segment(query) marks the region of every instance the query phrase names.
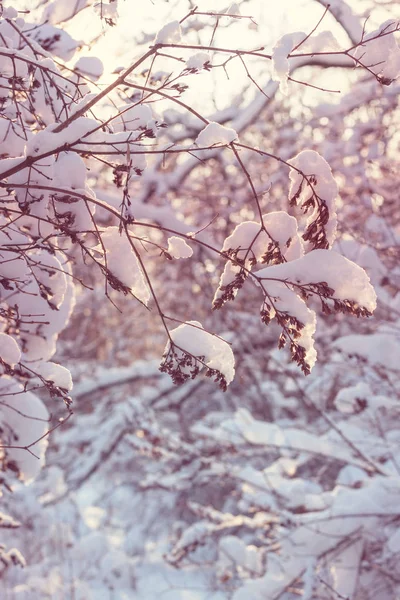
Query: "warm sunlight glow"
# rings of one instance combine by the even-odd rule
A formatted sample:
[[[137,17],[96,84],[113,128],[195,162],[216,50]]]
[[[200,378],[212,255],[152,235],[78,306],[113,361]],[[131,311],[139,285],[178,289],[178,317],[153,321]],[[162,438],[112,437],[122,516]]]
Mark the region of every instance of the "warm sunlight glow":
[[[0,600],[400,600],[400,202],[400,41],[399,0],[62,0],[0,0]]]

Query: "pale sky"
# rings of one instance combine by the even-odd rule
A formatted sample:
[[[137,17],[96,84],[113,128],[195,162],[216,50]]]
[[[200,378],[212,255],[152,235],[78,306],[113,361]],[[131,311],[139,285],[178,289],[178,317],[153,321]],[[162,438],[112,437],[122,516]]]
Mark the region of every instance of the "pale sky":
[[[194,3],[187,0],[118,0],[118,9],[120,17],[116,27],[103,26],[90,8],[83,10],[67,27],[74,38],[84,42],[79,56],[98,56],[104,62],[105,74],[100,83],[108,84],[112,79],[112,71],[117,67],[127,68],[140,52],[145,52],[159,29],[169,21],[183,18]],[[240,3],[242,15],[252,15],[257,25],[246,19],[231,20],[226,17],[220,21],[223,25],[231,22],[229,27],[223,26],[218,28],[213,44],[231,48],[254,48],[265,46],[266,52],[270,52],[274,44],[284,33],[299,31],[310,32],[324,12],[324,8],[314,0],[244,0]],[[198,101],[208,104],[209,111],[214,100],[219,110],[228,105],[249,81],[240,60],[235,59],[227,65],[228,80],[222,69],[214,69],[209,73],[202,73],[188,79],[190,90],[184,94],[185,100],[194,104]],[[270,61],[246,59],[246,63],[253,77],[263,86],[268,82],[271,67]],[[324,74],[322,85],[345,92],[348,84],[340,71],[330,70]],[[347,38],[332,16],[327,14],[317,31],[331,30],[342,45],[347,45]],[[196,0],[198,10],[220,12],[226,10],[232,3],[228,0]],[[303,88],[304,102],[310,104],[338,100],[338,96],[329,95]],[[192,43],[202,42],[208,44],[211,38],[212,27],[185,35],[185,41]],[[155,69],[170,71],[179,64],[174,61],[162,62],[159,58]],[[387,15],[377,9],[373,13],[370,20],[371,26],[386,19]],[[358,12],[372,0],[350,0]],[[104,35],[90,48],[86,43],[104,30]],[[18,0],[11,3],[18,8],[23,8],[26,0]],[[214,19],[210,17],[200,17],[201,22],[215,23]],[[217,64],[223,61],[221,55],[216,55],[212,61]],[[187,59],[190,55],[183,52],[182,56]],[[71,61],[71,67],[77,61],[77,57]],[[33,6],[30,0],[27,6]],[[249,93],[256,93],[254,88]]]
[[[213,44],[231,48],[254,48],[265,46],[267,52],[271,50],[274,44],[283,33],[297,31],[309,32],[315,25],[324,11],[323,7],[313,0],[247,0],[241,4],[241,15],[251,15],[257,24],[245,19],[231,20],[226,16],[222,21],[223,26],[219,27]],[[106,35],[97,42],[93,49],[83,49],[82,54],[99,56],[103,61],[108,78],[115,67],[127,67],[140,50],[136,41],[143,42],[143,52],[151,44],[155,34],[160,27],[172,20],[180,19],[186,15],[190,5],[188,0],[119,0],[118,7],[120,17],[117,28],[104,27]],[[223,109],[248,81],[243,65],[236,59],[227,66],[228,79],[221,68],[189,78],[190,90],[185,93],[185,101],[194,102],[201,97],[201,103],[211,103],[211,89],[218,90],[213,96],[219,109]],[[246,58],[246,63],[255,79],[264,85],[268,82],[271,65],[269,61],[254,61]],[[88,39],[87,34],[88,30],[93,30],[94,22],[92,10],[84,11],[75,21],[74,34],[84,40]],[[195,3],[200,11],[225,11],[231,3],[225,0],[199,0]],[[212,27],[202,31],[191,33],[184,37],[187,42],[198,43],[200,38],[205,45],[210,42]],[[346,43],[346,37],[331,16],[327,14],[319,31],[326,29],[336,30],[339,41]],[[158,59],[157,69],[170,71],[177,64],[170,60],[164,64]],[[202,22],[215,23],[214,19],[210,17],[201,17]],[[222,62],[222,55],[216,55],[214,63]],[[186,59],[190,54],[181,53]],[[225,27],[229,20],[231,26]],[[250,93],[254,94],[256,89],[252,89]]]

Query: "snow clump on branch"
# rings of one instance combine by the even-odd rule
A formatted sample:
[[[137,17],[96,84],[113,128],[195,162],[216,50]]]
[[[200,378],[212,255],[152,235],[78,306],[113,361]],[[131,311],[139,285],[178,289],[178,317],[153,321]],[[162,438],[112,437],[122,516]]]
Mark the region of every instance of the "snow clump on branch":
[[[193,251],[191,247],[187,243],[184,239],[174,236],[168,239],[168,247],[167,251],[172,257],[176,259],[187,258],[191,257],[193,255]]]
[[[209,147],[219,144],[230,144],[238,138],[238,134],[234,129],[227,127],[215,122],[210,122],[199,134],[196,139],[195,142],[198,146]]]
[[[385,85],[390,85],[400,74],[400,49],[395,38],[394,33],[400,30],[400,21],[388,20],[377,29],[369,34],[364,38],[362,43],[358,45],[352,54],[355,60],[356,66],[363,66],[376,75],[379,82]]]
[[[234,356],[229,343],[217,336],[206,331],[198,321],[189,321],[170,331],[170,340],[165,348],[160,370],[169,373],[175,383],[183,383],[188,380],[195,378],[200,371],[205,368],[207,377],[214,378],[224,391],[234,378]]]
[[[181,42],[181,29],[179,21],[176,20],[166,24],[161,28],[157,34],[155,39],[154,44],[173,44]]]

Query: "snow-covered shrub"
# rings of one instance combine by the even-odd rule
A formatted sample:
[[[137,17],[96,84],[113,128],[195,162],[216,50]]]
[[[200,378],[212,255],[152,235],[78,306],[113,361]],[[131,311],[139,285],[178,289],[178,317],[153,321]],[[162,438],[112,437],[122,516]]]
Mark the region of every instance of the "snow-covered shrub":
[[[3,515],[0,525],[11,529],[29,519],[31,529],[40,531],[46,520],[36,501],[49,506],[48,522],[56,521],[57,505],[68,515],[59,552],[70,548],[72,557],[57,566],[50,546],[29,548],[27,538],[20,544],[29,563],[39,565],[22,583],[10,580],[17,594],[58,597],[67,579],[72,597],[97,597],[105,589],[146,597],[154,592],[146,579],[154,563],[161,579],[171,578],[172,567],[201,564],[204,588],[218,581],[216,597],[282,597],[295,584],[310,598],[332,588],[339,596],[356,598],[357,575],[380,517],[385,527],[379,543],[379,561],[398,552],[392,507],[399,487],[396,462],[397,429],[390,424],[396,415],[396,321],[399,311],[398,286],[388,273],[398,255],[395,158],[396,144],[367,113],[388,108],[395,124],[400,65],[397,38],[399,23],[391,19],[369,34],[344,2],[332,2],[323,15],[331,14],[350,41],[340,43],[331,32],[287,33],[260,51],[215,43],[224,23],[253,24],[235,4],[215,13],[196,8],[141,38],[124,67],[106,71],[73,32],[88,11],[106,37],[118,23],[117,1],[67,3],[54,0],[25,13],[4,5],[0,22],[1,72],[0,170],[2,191],[0,221],[0,411],[3,484],[6,489],[36,477],[43,462],[50,432],[58,435],[65,454],[54,463],[16,509],[16,520]],[[60,427],[71,414],[74,398],[93,395],[97,387],[73,391],[70,370],[56,361],[57,340],[72,318],[73,327],[63,346],[78,361],[89,344],[85,320],[98,353],[105,338],[124,365],[139,354],[153,330],[156,350],[165,351],[159,369],[184,386],[182,394],[148,363],[106,375],[104,397],[69,427]],[[318,106],[301,132],[302,117],[278,95],[296,88],[295,71],[316,66],[357,69],[354,89],[335,105]],[[197,79],[226,71],[226,59],[238,62],[251,86],[222,110],[214,111],[211,102],[188,96]],[[157,545],[154,557],[134,527],[113,520],[114,503],[106,488],[115,486],[125,507],[124,477],[134,469],[133,456],[140,456],[140,470],[126,486],[137,495],[154,494],[139,529]],[[165,490],[162,509],[177,519],[172,532],[163,525],[153,534],[146,532],[155,516],[158,490]],[[109,390],[116,382],[150,380],[137,398],[130,395],[117,401]],[[95,495],[100,506],[84,505],[85,484],[106,464]],[[246,61],[257,59],[272,70],[272,81],[254,80]],[[377,306],[373,282],[378,294],[378,310],[390,324],[361,325],[360,317],[371,317]],[[24,562],[17,551],[3,548],[0,557],[3,567]],[[118,527],[127,529],[123,543],[105,533]],[[200,397],[208,376],[220,386]],[[109,310],[124,314],[116,332]],[[345,560],[352,564],[355,577],[346,579]],[[276,351],[288,347],[293,366]],[[109,309],[89,307],[105,297]],[[184,406],[191,393],[195,399],[186,417]],[[325,94],[324,84],[301,82]],[[191,516],[173,513],[183,503]],[[217,403],[209,412],[204,405],[204,397]],[[143,562],[133,560],[134,552],[147,556]]]

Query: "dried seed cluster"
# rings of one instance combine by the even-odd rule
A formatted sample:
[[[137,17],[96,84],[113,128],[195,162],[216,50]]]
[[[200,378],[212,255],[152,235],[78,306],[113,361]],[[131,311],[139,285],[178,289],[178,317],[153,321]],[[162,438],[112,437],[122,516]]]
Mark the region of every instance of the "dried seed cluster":
[[[215,381],[224,392],[227,388],[227,382],[225,377],[219,370],[210,368],[205,364],[205,356],[195,356],[184,350],[177,347],[174,343],[170,343],[168,351],[164,354],[159,368],[161,372],[166,373],[170,376],[174,384],[179,385],[195,378],[204,367],[206,377],[211,378]]]

